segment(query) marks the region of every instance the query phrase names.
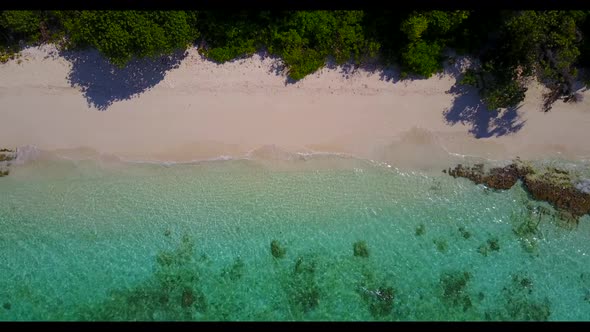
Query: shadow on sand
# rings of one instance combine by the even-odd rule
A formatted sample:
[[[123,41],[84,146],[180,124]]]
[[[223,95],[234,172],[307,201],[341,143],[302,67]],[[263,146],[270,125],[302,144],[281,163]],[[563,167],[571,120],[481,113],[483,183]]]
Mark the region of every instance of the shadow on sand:
[[[101,111],[106,111],[114,102],[130,99],[150,89],[164,79],[167,71],[178,67],[187,54],[187,51],[178,51],[173,54],[152,59],[135,59],[122,69],[113,65],[96,50],[85,50],[83,51],[70,51],[62,52],[61,55],[73,65],[67,79],[71,86],[80,88],[89,105]]]
[[[526,121],[520,119],[518,112],[519,107],[512,107],[501,111],[495,110],[489,110],[482,101],[476,88],[467,86],[463,86],[456,83],[447,93],[455,95],[452,106],[443,112],[447,124],[452,125],[459,123],[470,125],[469,132],[476,138],[482,138],[497,137],[515,133],[522,129]]]
[[[134,59],[123,68],[119,68],[113,65],[95,50],[65,51],[60,54],[73,65],[67,79],[71,86],[80,88],[89,105],[101,111],[105,111],[115,102],[133,98],[155,86],[164,79],[167,72],[172,69],[178,68],[181,62],[188,54],[187,50],[178,51],[170,55],[154,58]],[[455,94],[455,98],[451,107],[444,112],[445,121],[450,125],[461,123],[471,125],[469,132],[477,138],[482,138],[507,135],[519,131],[526,121],[521,121],[518,112],[518,108],[512,108],[502,111],[489,111],[482,102],[475,88],[467,87],[456,83],[447,93]],[[360,69],[370,73],[378,73],[381,80],[393,83],[413,81],[419,77],[408,77],[401,79],[399,69],[381,66],[376,62],[372,62],[359,66],[350,63],[338,66],[333,61],[328,61],[326,68],[338,68],[344,78],[348,78]],[[277,57],[262,51],[258,53],[263,59],[267,57],[273,58],[272,73],[282,76],[286,74],[285,64]],[[449,74],[457,78],[457,83],[462,75],[454,66],[449,66],[442,74]],[[285,85],[296,83],[296,81],[286,77]],[[239,58],[231,61],[239,61],[244,59]]]

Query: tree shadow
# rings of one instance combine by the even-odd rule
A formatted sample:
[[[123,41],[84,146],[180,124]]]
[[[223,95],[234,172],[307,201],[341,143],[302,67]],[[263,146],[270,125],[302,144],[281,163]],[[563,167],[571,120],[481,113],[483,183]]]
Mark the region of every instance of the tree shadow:
[[[521,119],[518,110],[521,106],[515,107],[511,107],[504,110],[489,110],[482,101],[476,88],[456,83],[450,90],[445,93],[455,94],[452,106],[443,112],[446,121],[450,126],[459,123],[470,125],[469,133],[476,138],[481,138],[498,137],[515,133],[522,129],[526,121]]]
[[[114,102],[131,99],[153,87],[163,80],[168,70],[178,67],[187,54],[185,50],[176,52],[172,54],[153,58],[134,59],[123,68],[113,65],[96,50],[86,50],[82,51],[65,51],[60,54],[73,65],[67,78],[71,86],[80,88],[89,105],[101,111],[107,110]]]

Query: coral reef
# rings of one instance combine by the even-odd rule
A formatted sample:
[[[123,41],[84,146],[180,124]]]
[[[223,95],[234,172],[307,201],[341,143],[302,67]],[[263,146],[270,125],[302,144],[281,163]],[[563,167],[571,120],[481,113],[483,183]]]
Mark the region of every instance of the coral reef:
[[[465,311],[472,307],[472,302],[467,290],[467,285],[471,278],[471,274],[466,271],[449,271],[442,273],[439,281],[442,289],[442,300],[454,306],[460,307]]]
[[[497,238],[492,238],[487,240],[488,245],[491,251],[499,251],[500,249],[499,243],[499,239]]]
[[[465,228],[461,226],[461,227],[458,228],[458,230],[461,234],[464,239],[469,239],[471,237],[471,233],[465,229]]]
[[[416,229],[415,231],[415,235],[417,236],[421,236],[425,234],[426,230],[425,226],[424,224],[420,224]]]
[[[499,239],[495,237],[488,239],[485,244],[480,245],[477,250],[482,255],[487,257],[490,252],[493,251],[498,251],[500,250]]]
[[[538,245],[540,238],[541,240],[540,224],[542,216],[548,213],[541,209],[533,209],[523,214],[512,213],[511,219],[513,226],[512,231],[518,238],[522,248],[530,254],[536,254],[538,250]]]
[[[78,320],[96,320],[103,321],[122,320],[126,321],[133,320],[149,321],[154,320],[193,320],[206,313],[208,309],[208,302],[200,286],[201,276],[203,274],[201,264],[204,260],[195,258],[194,244],[190,237],[183,236],[178,247],[171,251],[163,251],[156,256],[156,264],[154,273],[152,277],[131,288],[112,291],[107,299],[103,303],[82,309],[76,313]]]
[[[272,256],[276,258],[283,258],[286,254],[286,248],[285,248],[276,240],[272,240],[270,246]]]
[[[296,260],[291,277],[290,283],[287,287],[287,293],[289,297],[289,302],[293,310],[305,314],[314,309],[318,306],[320,302],[321,292],[318,284],[316,280],[316,268],[317,264],[315,260],[311,258],[305,258],[301,256],[296,259]]]
[[[365,241],[358,241],[353,244],[353,254],[354,256],[366,258],[369,257],[369,251],[368,246]]]
[[[446,253],[448,250],[448,242],[444,239],[437,239],[433,240],[433,242],[435,245],[437,250],[442,253]]]
[[[492,312],[485,313],[488,320],[502,320],[525,321],[544,321],[548,320],[551,314],[551,307],[548,299],[536,299],[534,296],[534,281],[525,275],[517,274],[512,276],[511,282],[503,288],[504,304],[502,309]]]
[[[221,274],[222,277],[227,277],[232,281],[236,281],[242,278],[244,274],[245,270],[245,264],[242,259],[238,257],[238,258],[235,259],[233,264],[228,268],[224,269]]]
[[[390,315],[391,315],[394,305],[396,291],[387,278],[377,278],[373,270],[364,270],[362,274],[363,276],[358,285],[357,292],[368,307],[370,314],[376,319],[382,319]]]

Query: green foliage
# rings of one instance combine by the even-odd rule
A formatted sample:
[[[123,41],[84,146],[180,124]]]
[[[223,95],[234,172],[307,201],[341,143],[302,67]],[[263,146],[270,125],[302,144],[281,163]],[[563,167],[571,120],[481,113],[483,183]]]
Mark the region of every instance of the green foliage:
[[[367,37],[364,31],[363,22],[364,13],[360,11],[300,11],[291,13],[282,20],[272,24],[269,45],[269,51],[282,57],[289,70],[289,76],[293,79],[298,80],[324,66],[327,57],[333,57],[338,65],[350,60],[358,64],[364,57],[375,57],[380,46],[376,41]]]
[[[232,12],[215,12],[204,12],[198,13],[198,20],[197,25],[208,45],[208,48],[203,50],[205,55],[211,59],[222,63],[243,56],[251,55],[268,43],[268,32],[271,22],[268,12],[250,12],[246,11]]]
[[[328,59],[333,59],[337,65],[351,60],[356,66],[376,57],[385,65],[400,64],[404,77],[412,75],[428,78],[442,69],[443,50],[451,48],[479,59],[482,65],[481,69],[469,71],[459,83],[477,86],[483,100],[491,110],[518,105],[524,98],[527,78],[538,78],[552,91],[545,96],[544,109],[548,110],[555,101],[561,98],[575,101],[573,87],[578,75],[578,68],[588,68],[590,64],[590,25],[587,11],[495,11],[485,10],[463,11],[385,11],[315,11],[17,11],[4,11],[0,13],[0,61],[6,62],[19,50],[19,40],[31,43],[53,41],[67,47],[95,47],[115,65],[123,66],[134,57],[152,57],[171,53],[203,38],[201,51],[212,60],[225,62],[265,49],[283,59],[290,79],[299,80],[323,67]],[[590,82],[590,73],[586,71],[586,79]]]
[[[470,85],[476,87],[480,86],[478,84],[477,74],[475,70],[470,68],[465,72],[463,77],[462,78],[459,83],[463,85]]]
[[[445,35],[452,32],[456,29],[470,16],[470,12],[466,11],[459,10],[451,11],[442,11],[434,10],[429,12],[428,13],[429,25],[432,27],[431,32],[436,35]]]
[[[39,41],[41,37],[42,17],[41,12],[35,11],[21,11],[6,11],[0,12],[0,63],[4,63],[10,60],[19,57],[17,53],[20,47],[19,42],[23,41],[27,43],[35,43]]]
[[[481,56],[485,67],[482,71],[484,82],[481,88],[482,97],[492,109],[513,106],[524,100],[524,78],[535,76],[553,91],[546,96],[544,110],[549,110],[552,103],[560,97],[567,97],[573,95],[573,85],[577,75],[574,65],[577,61],[580,51],[581,34],[578,27],[585,18],[586,14],[579,11],[522,11],[509,14],[500,27],[499,34],[498,47],[491,48]]]
[[[417,15],[413,15],[403,22],[401,26],[401,31],[406,34],[407,38],[412,42],[414,42],[421,39],[423,33],[427,30],[429,21],[424,15],[419,14]]]
[[[436,43],[429,44],[428,42],[422,40],[410,43],[402,54],[402,69],[406,72],[414,73],[427,78],[438,71],[442,70],[441,57],[441,46]]]
[[[401,24],[400,29],[405,35],[408,41],[401,54],[401,64],[403,72],[403,76],[410,74],[416,74],[427,78],[431,76],[442,69],[442,51],[447,44],[453,40],[452,34],[470,14],[466,11],[447,11],[416,12],[409,15]]]
[[[197,38],[198,34],[194,27],[195,21],[194,14],[180,11],[82,11],[78,15],[68,18],[64,23],[74,46],[91,46],[96,48],[109,59],[112,63],[122,67],[134,57],[152,57],[173,52],[178,49],[183,49]]]
[[[21,10],[17,11],[3,11],[0,15],[0,27],[21,36],[26,36],[30,39],[38,38],[41,20],[41,13],[34,11],[28,11]]]
[[[488,84],[482,86],[481,93],[482,99],[490,110],[494,110],[502,108],[507,108],[516,105],[524,100],[527,89],[521,81],[515,79],[513,80],[503,80],[488,82]]]

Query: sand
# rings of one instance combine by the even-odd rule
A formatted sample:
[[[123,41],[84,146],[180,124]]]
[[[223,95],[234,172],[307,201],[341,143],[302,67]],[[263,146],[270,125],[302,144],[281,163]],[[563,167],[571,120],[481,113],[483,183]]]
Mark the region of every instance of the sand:
[[[160,61],[139,61],[125,70],[113,68],[94,50],[61,55],[52,45],[23,49],[20,58],[0,65],[0,147],[36,146],[40,149],[73,155],[100,153],[131,160],[160,161],[184,161],[256,155],[268,156],[268,151],[309,152],[335,152],[382,161],[401,167],[445,167],[449,156],[465,155],[498,160],[512,159],[517,156],[528,159],[557,157],[574,160],[590,160],[590,97],[574,105],[558,101],[550,113],[540,112],[542,87],[533,82],[522,105],[517,109],[504,112],[493,118],[480,104],[474,90],[460,97],[451,91],[468,60],[461,57],[442,74],[425,80],[398,81],[395,71],[357,69],[351,72],[341,67],[325,68],[295,83],[288,83],[279,60],[258,54],[248,58],[219,65],[203,58],[196,49],[189,49],[176,68]]]

